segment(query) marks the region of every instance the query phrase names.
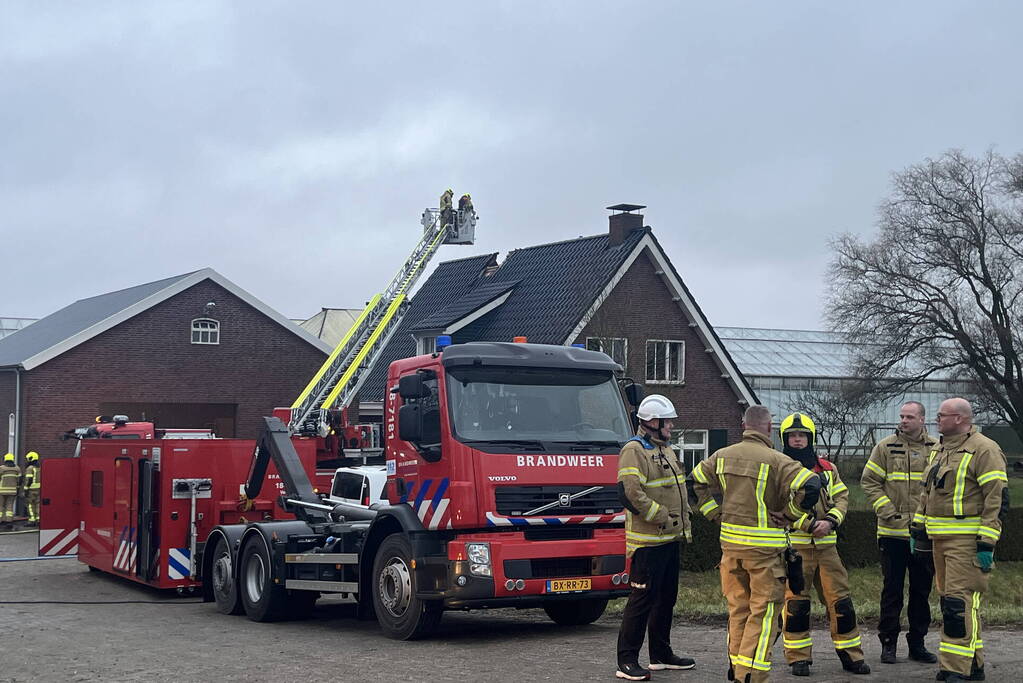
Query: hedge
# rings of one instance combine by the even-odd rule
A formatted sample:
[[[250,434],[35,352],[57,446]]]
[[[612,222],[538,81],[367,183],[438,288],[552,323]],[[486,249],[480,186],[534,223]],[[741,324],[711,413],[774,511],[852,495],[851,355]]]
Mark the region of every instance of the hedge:
[[[870,511],[850,511],[845,521],[838,531],[838,550],[847,567],[860,567],[880,564],[876,534],[876,516]],[[682,558],[682,570],[695,572],[712,570],[718,565],[721,555],[717,526],[696,513],[692,519],[693,542],[685,547]],[[1023,561],[1023,508],[1011,508],[1003,520],[1002,535],[995,552],[997,559],[1004,561]]]

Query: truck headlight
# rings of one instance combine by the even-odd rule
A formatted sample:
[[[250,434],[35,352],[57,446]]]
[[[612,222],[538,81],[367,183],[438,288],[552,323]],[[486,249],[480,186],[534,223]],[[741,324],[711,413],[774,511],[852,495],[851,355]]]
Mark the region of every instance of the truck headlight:
[[[480,564],[489,565],[491,561],[490,556],[489,543],[467,543],[466,550],[469,561],[474,564]]]

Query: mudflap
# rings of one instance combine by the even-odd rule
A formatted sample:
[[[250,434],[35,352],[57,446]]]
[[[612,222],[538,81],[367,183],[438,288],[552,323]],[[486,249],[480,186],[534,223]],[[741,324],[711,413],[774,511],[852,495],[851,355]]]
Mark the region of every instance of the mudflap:
[[[79,472],[80,458],[54,458],[41,460],[41,473],[42,487],[40,492],[38,556],[78,555],[80,529]]]

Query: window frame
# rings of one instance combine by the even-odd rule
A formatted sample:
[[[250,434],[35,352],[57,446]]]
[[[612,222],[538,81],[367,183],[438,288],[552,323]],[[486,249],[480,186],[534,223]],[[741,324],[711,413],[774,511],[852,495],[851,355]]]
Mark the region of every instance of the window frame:
[[[204,317],[192,319],[191,323],[190,342],[195,345],[220,345],[220,320]],[[207,335],[207,339],[203,342],[202,338],[203,334]],[[209,325],[205,327],[202,325]]]
[[[436,345],[437,335],[427,335],[416,337],[417,355],[426,355],[436,353]]]
[[[585,340],[585,348],[588,350],[596,350],[604,353],[622,366],[623,372],[627,372],[628,352],[628,337],[612,337],[588,336]],[[615,359],[613,353],[615,342],[622,342],[622,361]],[[611,354],[604,349],[604,345],[605,341],[611,343]],[[594,342],[597,348],[591,348],[591,342]]]
[[[677,438],[673,438],[672,445],[678,449],[679,457],[687,472],[691,472],[697,463],[707,459],[709,456],[709,440],[710,430],[706,429],[682,429],[677,431]],[[693,448],[698,444],[685,444],[685,436],[696,434],[702,435],[702,443],[698,445],[703,448]],[[686,455],[687,451],[694,452],[692,451],[702,450],[702,457],[698,460],[694,459],[692,463],[688,462]]]
[[[647,339],[645,347],[646,357],[644,372],[646,385],[647,384],[681,385],[685,383],[685,357],[686,343],[684,340],[662,339]],[[678,379],[657,379],[649,377],[650,349],[652,344],[665,344],[663,361],[664,363],[666,377],[670,377],[671,374],[668,367],[670,363],[670,351],[672,343],[680,346],[680,352],[678,358]]]

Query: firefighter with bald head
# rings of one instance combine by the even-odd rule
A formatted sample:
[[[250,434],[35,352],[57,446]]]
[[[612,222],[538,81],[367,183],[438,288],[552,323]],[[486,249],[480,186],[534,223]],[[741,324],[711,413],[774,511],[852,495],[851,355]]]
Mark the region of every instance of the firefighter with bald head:
[[[751,406],[744,412],[742,442],[721,449],[694,467],[692,477],[700,511],[707,518],[720,524],[721,561],[720,570],[722,591],[728,602],[729,614],[727,644],[729,659],[728,679],[749,683],[764,683],[770,679],[771,654],[778,635],[786,582],[786,526],[793,522],[808,530],[810,526],[807,511],[814,508],[819,494],[820,478],[772,447],[770,410],[763,406]]]
[[[813,420],[804,414],[794,413],[786,417],[779,426],[784,453],[802,466],[818,475],[821,481],[820,497],[814,509],[808,513],[809,528],[797,523],[790,532],[790,541],[801,556],[805,580],[803,592],[795,593],[791,589],[786,592],[783,630],[783,641],[786,658],[795,676],[809,676],[812,662],[812,641],[810,633],[810,585],[816,585],[819,599],[824,603],[829,617],[831,638],[844,670],[857,674],[870,674],[870,668],[865,662],[855,611],[850,593],[848,575],[836,548],[837,536],[836,530],[844,520],[848,509],[848,488],[842,481],[837,469],[829,462],[818,457],[815,451],[816,429]]]
[[[15,456],[11,453],[6,453],[0,466],[0,524],[9,528],[13,526],[16,502],[22,473],[16,462]]]
[[[695,667],[695,660],[674,654],[669,641],[673,610],[677,597],[681,539],[691,540],[689,513],[684,469],[670,445],[671,434],[677,414],[673,405],[666,397],[654,394],[643,399],[636,412],[640,423],[638,434],[624,445],[619,456],[618,485],[620,497],[626,510],[626,554],[631,560],[629,581],[632,589],[624,611],[617,644],[617,678],[629,680],[650,680],[650,670],[686,670]],[[649,670],[638,663],[645,631],[648,632]]]
[[[963,398],[952,398],[942,402],[936,417],[941,438],[924,474],[923,489],[911,526],[911,546],[930,539],[942,620],[938,659],[939,669],[937,679],[951,683],[966,680],[985,680],[980,614],[981,598],[987,589],[994,561],[994,550],[1002,532],[1002,519],[1008,508],[1006,459],[999,445],[974,428],[972,406]]]

